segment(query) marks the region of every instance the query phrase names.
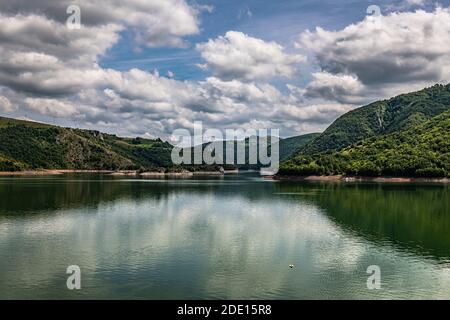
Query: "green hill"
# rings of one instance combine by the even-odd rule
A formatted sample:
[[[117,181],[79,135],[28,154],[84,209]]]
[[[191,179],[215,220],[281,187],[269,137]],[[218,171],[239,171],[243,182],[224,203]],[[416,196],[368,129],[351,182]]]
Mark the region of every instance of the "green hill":
[[[172,167],[171,156],[172,145],[159,139],[153,140],[138,138],[120,138],[114,135],[106,134],[95,131],[65,128],[32,122],[4,118],[0,118],[0,171],[15,171],[39,169],[75,169],[116,170],[159,170]]]
[[[370,138],[364,140],[338,151],[313,155],[299,155],[283,163],[279,175],[336,175],[340,174],[352,176],[396,176],[419,177],[450,177],[450,110],[449,110],[421,124],[408,126],[409,128],[398,132]]]
[[[422,123],[427,120],[442,113],[450,108],[450,85],[437,85],[415,92],[401,95],[388,100],[380,101],[371,104],[351,111],[338,118],[325,132],[301,149],[298,154],[310,155],[339,150],[364,139],[383,135],[406,129]]]
[[[319,136],[319,133],[314,133],[282,139],[279,140],[279,151],[280,161],[287,159],[303,146]],[[248,138],[240,142],[245,142],[245,164],[224,165],[225,169],[257,170],[265,166],[259,162],[256,164],[249,164],[249,154],[250,150],[259,150],[259,143],[266,140],[263,138],[259,138],[256,146],[252,146],[252,139]],[[227,141],[222,141],[223,154],[222,157],[224,164],[226,160],[226,148],[228,144]],[[234,157],[234,162],[237,163],[237,156],[238,152],[237,141],[233,141]],[[191,153],[191,159],[194,159],[195,150],[191,148],[186,148],[185,151]],[[271,140],[270,137],[267,143],[268,147],[268,152],[270,155],[271,145]],[[212,143],[204,143],[202,146],[202,153],[208,146]]]
[[[292,137],[280,140],[280,144],[279,148],[280,154],[280,160],[284,160],[288,158],[294,154],[304,146],[320,136],[322,134],[318,133],[310,133],[312,134],[307,134],[299,136]]]

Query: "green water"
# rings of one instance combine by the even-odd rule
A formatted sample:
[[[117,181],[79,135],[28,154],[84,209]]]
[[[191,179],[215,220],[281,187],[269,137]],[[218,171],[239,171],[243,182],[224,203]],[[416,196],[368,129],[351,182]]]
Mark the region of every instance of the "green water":
[[[0,178],[0,298],[103,299],[214,299],[391,299],[395,298],[416,299],[450,298],[450,189],[447,185],[347,184],[276,182],[249,175],[196,179],[153,180],[116,178],[93,175],[68,175],[55,177],[17,178]],[[81,267],[81,290],[68,290],[66,269],[70,264]],[[366,283],[369,276],[366,272],[369,265],[378,265],[381,271],[381,290],[368,290]]]

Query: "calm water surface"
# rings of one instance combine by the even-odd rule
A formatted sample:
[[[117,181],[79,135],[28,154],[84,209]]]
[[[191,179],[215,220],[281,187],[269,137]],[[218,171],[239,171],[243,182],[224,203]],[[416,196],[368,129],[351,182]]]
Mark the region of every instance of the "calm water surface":
[[[28,298],[77,299],[81,298],[170,299],[224,298],[237,299],[335,299],[450,298],[450,189],[447,185],[381,184],[336,184],[276,182],[249,175],[196,179],[153,180],[120,178],[92,175],[67,175],[55,177],[0,178],[0,298]],[[82,290],[70,292],[66,287],[66,267],[77,264],[82,269]],[[381,267],[382,290],[367,290],[367,269],[371,264]]]

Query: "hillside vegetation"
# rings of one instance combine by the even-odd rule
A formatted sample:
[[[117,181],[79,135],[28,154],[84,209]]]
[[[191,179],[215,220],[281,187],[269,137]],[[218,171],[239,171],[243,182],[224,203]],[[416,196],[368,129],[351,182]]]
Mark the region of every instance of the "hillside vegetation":
[[[184,170],[195,171],[215,171],[220,170],[221,165],[173,165],[171,158],[172,145],[159,139],[154,140],[139,138],[121,138],[114,135],[102,133],[97,131],[65,128],[35,122],[5,118],[0,117],[0,171],[17,171],[43,169],[107,170],[178,171]],[[292,154],[302,145],[312,140],[317,134],[303,136],[280,140],[280,154],[282,159]],[[261,165],[224,165],[225,169],[259,169]],[[249,139],[246,139],[246,153],[248,156],[249,144]],[[204,144],[203,149],[208,145]]]
[[[292,137],[280,140],[279,147],[280,156],[280,160],[284,160],[289,158],[304,146],[320,136],[320,133],[310,133],[312,134],[307,134],[299,136]]]
[[[171,166],[171,145],[158,139],[154,140],[135,138],[120,138],[114,135],[104,134],[97,131],[64,128],[32,122],[4,118],[0,118],[0,171],[15,171],[39,169],[84,169],[107,170],[160,170]]]
[[[338,119],[318,137],[298,151],[297,154],[309,155],[313,155],[342,149],[366,138],[375,137],[400,131],[419,125],[428,120],[442,113],[450,108],[450,85],[437,85],[415,92],[401,95],[388,100],[379,101],[363,107],[356,109],[345,114]]]
[[[247,170],[258,170],[263,167],[267,167],[269,165],[260,163],[259,153],[260,143],[265,143],[267,147],[267,155],[270,156],[272,147],[271,137],[268,138],[264,137],[253,137],[255,140],[248,138],[240,141],[221,141],[223,153],[221,157],[220,157],[223,163],[223,167],[230,170],[234,169]],[[279,139],[278,146],[279,144],[279,160],[281,161],[287,159],[303,146],[312,141],[312,140],[320,135],[319,133],[312,133],[283,139]],[[245,155],[245,164],[238,164],[238,142],[242,143],[244,145]],[[234,165],[227,164],[226,154],[228,146],[232,146],[234,154]],[[190,153],[190,157],[193,162],[195,152],[200,152],[200,149],[187,148],[183,151]],[[257,164],[250,164],[250,152],[256,150]],[[203,143],[201,151],[202,153],[209,145],[212,149],[214,145],[210,143]],[[254,143],[256,140],[256,146]]]
[[[321,142],[328,141],[328,136],[321,136],[320,143],[315,146],[317,140],[312,142],[307,149],[297,154],[281,165],[280,175],[296,175],[300,176],[317,175],[379,176],[428,177],[450,177],[450,113],[449,86],[437,86],[414,94],[405,95],[389,100],[393,102],[405,101],[410,108],[396,104],[390,104],[410,116],[403,116],[390,112],[397,121],[390,121],[383,131],[385,134],[377,134],[371,133],[372,137],[360,140],[348,146],[337,148],[337,144],[347,144],[357,136],[353,135],[349,138],[341,137],[331,150],[323,150],[327,152],[310,153],[313,149],[318,150],[323,146]],[[354,127],[363,127],[368,128],[367,123],[373,123],[374,115],[370,113],[365,113],[368,109],[364,107],[362,112],[353,112],[346,115],[335,123],[333,131],[336,132],[337,127],[342,125],[342,119],[346,119],[346,124],[355,115],[365,114],[364,118],[355,117],[353,121],[360,120],[361,126],[355,123]],[[440,112],[438,116],[425,120],[429,115]],[[419,98],[412,104],[409,100],[413,97]],[[419,101],[422,96],[427,103]],[[419,105],[423,113],[417,112]],[[430,103],[433,98],[434,103]]]

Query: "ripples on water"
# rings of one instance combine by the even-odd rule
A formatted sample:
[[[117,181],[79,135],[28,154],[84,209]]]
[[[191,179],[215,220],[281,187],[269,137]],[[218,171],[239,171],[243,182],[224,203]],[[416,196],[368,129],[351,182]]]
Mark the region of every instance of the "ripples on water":
[[[13,178],[0,178],[0,298],[117,298],[162,299],[222,298],[239,299],[331,299],[450,298],[450,201],[448,185],[341,184],[276,182],[251,176],[227,176],[223,178],[158,180],[122,179],[103,176],[68,175],[63,177]],[[75,264],[82,269],[82,290],[74,292],[66,289],[66,267]],[[379,265],[382,273],[382,290],[370,291],[366,286],[368,265]]]

